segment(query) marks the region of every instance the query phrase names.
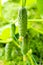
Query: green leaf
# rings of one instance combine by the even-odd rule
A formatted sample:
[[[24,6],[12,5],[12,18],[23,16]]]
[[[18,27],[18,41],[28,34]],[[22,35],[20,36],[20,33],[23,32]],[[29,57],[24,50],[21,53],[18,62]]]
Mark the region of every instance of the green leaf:
[[[1,40],[6,40],[10,38],[11,38],[11,26],[9,25],[5,26],[2,28],[1,36]]]
[[[32,5],[32,4],[36,3],[36,0],[28,0],[30,1],[26,0],[26,6]]]
[[[7,1],[19,3],[20,0],[9,0]]]
[[[10,2],[12,3],[8,2],[4,4],[2,13],[5,19],[9,20],[10,21],[15,20],[17,18],[18,14],[18,9],[19,5],[15,3]]]
[[[37,0],[37,7],[41,15],[43,15],[43,0]]]
[[[34,21],[28,21],[27,27],[28,29],[31,28],[42,34],[43,34],[43,22],[42,24],[43,21],[36,21],[32,20]]]
[[[0,18],[2,14],[2,1],[0,0]]]

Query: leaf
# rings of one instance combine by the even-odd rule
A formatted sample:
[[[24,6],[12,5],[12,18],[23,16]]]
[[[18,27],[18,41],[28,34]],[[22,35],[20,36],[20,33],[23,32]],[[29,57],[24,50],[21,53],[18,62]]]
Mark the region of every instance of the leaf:
[[[2,14],[2,1],[0,0],[0,18]]]
[[[26,6],[30,6],[34,4],[36,1],[37,0],[28,0],[30,1],[26,0]],[[22,7],[23,3],[22,0],[20,0],[20,4]]]
[[[35,0],[28,0],[30,1],[26,0],[26,6],[29,6],[35,3],[37,1]]]
[[[19,3],[20,0],[9,0],[7,1]]]
[[[2,13],[4,18],[7,18],[5,19],[12,21],[10,20],[15,20],[17,18],[18,14],[18,9],[19,5],[15,3],[10,2],[12,3],[8,2],[4,4]]]
[[[27,27],[28,29],[31,28],[42,34],[43,34],[43,20],[42,22],[40,21],[29,21],[31,22],[28,21]]]
[[[2,32],[1,38],[2,40],[6,40],[10,38],[11,38],[11,26],[10,25],[6,25],[8,26],[3,27],[2,31],[1,34]]]
[[[37,7],[39,11],[40,14],[43,15],[43,0],[37,0]]]

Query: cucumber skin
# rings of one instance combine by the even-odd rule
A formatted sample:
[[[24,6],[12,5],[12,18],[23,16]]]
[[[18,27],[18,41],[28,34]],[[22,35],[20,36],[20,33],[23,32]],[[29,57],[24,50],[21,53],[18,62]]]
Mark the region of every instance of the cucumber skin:
[[[26,35],[27,27],[27,12],[26,8],[21,8],[19,11],[19,35],[24,37]]]
[[[25,37],[23,37],[21,49],[22,54],[26,54],[28,52],[29,48],[29,46],[27,45],[29,45],[28,41],[29,37],[28,39],[28,35],[27,33]]]
[[[9,61],[12,60],[11,54],[12,52],[12,48],[13,46],[11,42],[7,44],[6,43],[5,50],[5,60]]]
[[[12,24],[11,25],[11,31],[12,37],[13,39],[15,34],[16,28],[16,27],[14,23]]]

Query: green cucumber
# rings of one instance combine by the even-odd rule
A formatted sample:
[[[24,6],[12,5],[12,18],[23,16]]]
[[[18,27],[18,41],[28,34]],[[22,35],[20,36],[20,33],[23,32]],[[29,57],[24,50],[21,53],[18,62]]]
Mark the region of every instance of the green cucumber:
[[[19,34],[21,38],[22,36],[22,40],[21,51],[23,55],[27,53],[28,51],[28,40],[27,27],[27,11],[25,7],[22,7],[19,11]]]
[[[5,47],[5,60],[9,61],[12,60],[11,54],[12,52],[12,42],[8,43],[7,43]]]
[[[21,50],[22,54],[26,54],[28,52],[29,48],[28,44],[29,46],[28,39],[28,34],[26,34],[26,36],[22,38],[22,43]]]
[[[15,23],[11,24],[11,29],[13,39],[14,37],[14,36],[16,28],[15,24],[13,24]]]
[[[20,8],[19,13],[19,35],[23,37],[26,35],[27,27],[27,12],[26,8],[22,7],[24,8]]]

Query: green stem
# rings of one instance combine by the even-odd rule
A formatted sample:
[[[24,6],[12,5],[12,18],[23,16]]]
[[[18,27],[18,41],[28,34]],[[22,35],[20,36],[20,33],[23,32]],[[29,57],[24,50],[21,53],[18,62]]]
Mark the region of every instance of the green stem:
[[[18,47],[19,48],[21,48],[19,44],[14,40],[13,41],[14,45]]]
[[[35,65],[35,64],[32,59],[31,55],[28,54],[28,58],[31,64],[31,65]]]
[[[0,0],[0,18],[2,15],[2,0]]]
[[[26,0],[22,0],[22,6],[23,8],[26,4]]]
[[[21,50],[23,55],[27,53],[28,51],[28,35],[26,35],[26,36],[22,38],[22,46]]]

